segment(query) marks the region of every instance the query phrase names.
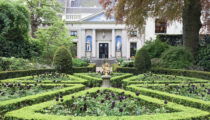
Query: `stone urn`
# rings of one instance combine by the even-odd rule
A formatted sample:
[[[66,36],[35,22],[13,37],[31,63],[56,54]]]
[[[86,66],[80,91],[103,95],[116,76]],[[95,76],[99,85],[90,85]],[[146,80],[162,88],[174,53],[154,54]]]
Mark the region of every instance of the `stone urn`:
[[[104,64],[102,66],[104,76],[103,74],[102,77],[103,82],[101,87],[105,87],[110,88],[111,86],[110,82],[111,76],[109,74],[111,70],[110,64],[105,60],[104,59]]]

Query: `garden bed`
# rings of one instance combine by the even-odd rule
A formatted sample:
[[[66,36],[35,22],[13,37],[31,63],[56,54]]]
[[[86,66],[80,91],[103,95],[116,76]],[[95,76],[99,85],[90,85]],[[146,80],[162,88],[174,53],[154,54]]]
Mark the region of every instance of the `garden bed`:
[[[6,100],[0,102],[0,112],[1,116],[2,114],[11,110],[14,110],[21,107],[34,104],[37,103],[43,102],[54,98],[57,95],[64,95],[78,91],[86,89],[84,85],[73,84],[75,85],[69,84],[70,85],[53,84],[39,84],[36,86],[42,86],[42,88],[45,87],[51,88],[55,87],[59,88],[59,87],[63,86],[63,88],[58,89],[44,92],[45,91],[40,90],[38,91],[42,91],[40,94],[40,92],[32,94],[21,96],[23,97],[19,96],[17,97],[19,98]],[[28,84],[28,86],[32,86],[32,84]],[[22,89],[21,91],[27,91]],[[11,91],[6,91],[9,92]]]
[[[46,86],[35,83],[36,84],[29,84],[13,83],[3,83],[1,84],[0,85],[0,100],[1,102],[9,100],[16,99],[28,96],[37,94],[50,91],[56,90],[64,88],[64,86],[63,85],[55,86]]]
[[[24,77],[10,79],[2,80],[0,81],[1,83],[14,82],[31,83],[37,83],[50,84],[48,83],[53,84],[64,84],[62,83],[69,84],[84,84],[84,85],[88,84],[88,80],[80,78],[76,76],[66,74],[54,73],[49,73],[47,74],[41,74],[35,75]]]
[[[126,87],[126,89],[134,92],[139,92],[141,94],[146,95],[157,98],[164,100],[167,100],[175,103],[184,105],[185,106],[195,107],[196,108],[207,111],[210,111],[210,103],[209,101],[205,101],[200,99],[196,99],[192,97],[190,98],[189,96],[185,97],[187,96],[183,96],[176,94],[169,93],[173,91],[168,91],[162,92],[164,91],[154,90],[146,87],[160,86],[159,87],[165,86],[164,85],[166,84],[154,84],[156,85],[150,84],[138,84],[136,85],[130,85]],[[176,85],[178,84],[172,84],[172,86]]]
[[[160,106],[153,104],[145,104],[148,102],[135,98],[131,97],[131,95],[126,96],[124,93],[125,92],[119,93],[107,90],[97,90],[96,92],[91,93],[87,92],[87,93],[82,95],[75,99],[73,95],[72,98],[74,98],[70,101],[66,101],[64,104],[62,96],[58,96],[55,100],[59,103],[58,104],[50,106],[38,112],[45,114],[58,115],[62,115],[66,116],[68,115],[75,116],[129,116],[133,115],[132,116],[147,115],[158,113],[167,113],[176,112],[164,106]]]
[[[193,84],[188,83],[190,84],[163,84],[165,85],[161,84],[156,84],[143,86],[141,86],[149,89],[156,90],[166,92],[173,94],[184,96],[192,98],[200,99],[206,101],[210,101],[210,83],[203,83],[197,84],[191,83]]]
[[[207,83],[210,81],[206,80],[197,78],[185,77],[173,75],[166,75],[156,74],[149,73],[145,74],[141,74],[136,76],[133,76],[129,78],[122,80],[123,87],[126,87],[127,85],[134,84],[146,84],[163,83]]]

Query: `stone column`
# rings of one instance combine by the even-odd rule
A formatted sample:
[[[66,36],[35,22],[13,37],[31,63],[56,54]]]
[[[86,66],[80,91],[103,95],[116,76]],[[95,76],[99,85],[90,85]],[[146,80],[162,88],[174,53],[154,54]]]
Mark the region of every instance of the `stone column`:
[[[127,58],[127,56],[128,52],[127,54],[128,50],[127,49],[129,45],[129,42],[127,37],[127,33],[126,29],[122,29],[122,57]]]
[[[85,55],[85,44],[86,40],[85,29],[82,29],[81,32],[81,40],[79,41],[80,45],[79,49],[78,50],[80,51],[78,55],[79,57],[80,58],[85,57],[86,53]]]
[[[112,29],[112,52],[110,52],[112,55],[112,57],[115,57],[115,29]]]
[[[93,29],[92,36],[92,57],[96,57],[96,31],[97,30]]]

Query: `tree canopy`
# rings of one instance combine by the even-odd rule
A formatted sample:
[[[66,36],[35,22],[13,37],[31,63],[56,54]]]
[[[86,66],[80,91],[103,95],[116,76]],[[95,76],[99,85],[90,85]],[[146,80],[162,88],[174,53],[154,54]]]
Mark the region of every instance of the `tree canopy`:
[[[105,10],[108,17],[114,12],[117,23],[125,23],[131,28],[135,29],[139,29],[140,33],[144,31],[144,26],[146,22],[149,17],[157,17],[161,19],[167,19],[167,21],[171,22],[176,20],[184,22],[183,23],[183,37],[184,45],[185,47],[190,49],[193,53],[196,53],[198,48],[199,34],[200,28],[202,27],[200,19],[202,14],[202,23],[204,27],[202,28],[206,29],[210,30],[210,25],[208,24],[210,21],[208,18],[209,16],[210,4],[209,0],[100,0],[100,2]]]
[[[42,54],[44,58],[48,61],[52,63],[53,59],[53,56],[57,48],[61,46],[67,46],[65,47],[70,48],[71,44],[72,44],[71,41],[73,38],[70,36],[69,36],[67,28],[65,26],[65,22],[61,21],[63,20],[57,20],[59,21],[54,21],[52,25],[46,28],[39,28],[37,32],[34,34],[38,37],[35,39],[39,42],[42,47]]]
[[[29,29],[30,19],[30,15],[28,9],[22,5],[21,5],[17,3],[6,0],[1,0],[0,3],[0,29],[0,39],[5,40],[17,41],[24,40],[28,40]]]
[[[31,24],[32,36],[35,37],[35,33],[40,25],[43,24],[49,24],[53,22],[54,21],[58,20],[59,17],[58,16],[59,13],[62,12],[62,7],[58,2],[58,0],[20,0],[18,1],[24,4],[29,8],[30,12]]]
[[[185,3],[186,4],[190,4],[191,0],[100,0],[100,2],[106,11],[107,16],[109,16],[114,12],[117,23],[124,23],[124,22],[130,26],[131,27],[141,29],[145,24],[148,17],[156,17],[163,18],[163,19],[167,18],[168,21],[174,21],[176,20],[181,21],[182,19],[182,15]],[[204,26],[208,26],[207,23],[209,14],[208,10],[210,10],[210,3],[206,0],[200,0],[202,6],[203,24]]]
[[[12,57],[29,58],[33,57],[36,55],[40,52],[36,46],[37,46],[37,43],[33,41],[30,40],[29,32],[30,28],[30,15],[29,11],[25,6],[20,4],[13,1],[7,0],[1,0],[0,3],[0,56],[9,57],[14,56]]]

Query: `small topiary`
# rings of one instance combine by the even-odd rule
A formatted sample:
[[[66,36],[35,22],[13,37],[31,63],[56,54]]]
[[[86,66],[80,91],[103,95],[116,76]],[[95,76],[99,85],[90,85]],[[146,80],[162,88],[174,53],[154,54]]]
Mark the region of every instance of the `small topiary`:
[[[210,71],[210,43],[209,45],[202,47],[199,49],[197,57],[197,63],[198,65],[203,67],[205,69],[203,70]]]
[[[142,49],[141,49],[138,51],[137,52],[135,56],[134,64],[137,71],[135,72],[139,73],[143,73],[149,71],[151,68],[151,62],[150,57],[147,51],[148,50]]]
[[[168,68],[175,69],[179,69],[186,68],[193,65],[194,58],[193,57],[192,53],[190,51],[183,47],[172,47],[170,48],[162,54],[161,59],[161,63],[163,67]]]
[[[72,58],[71,54],[67,49],[67,48],[63,46],[59,48],[58,48],[54,56],[53,63],[57,70],[62,73],[70,73],[74,72],[72,70]]]

